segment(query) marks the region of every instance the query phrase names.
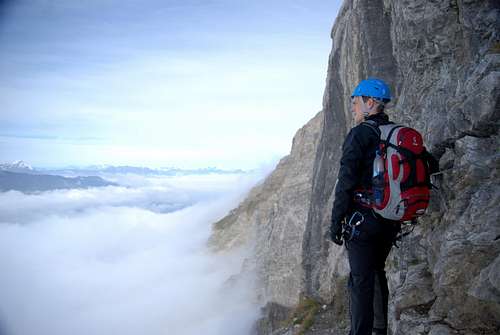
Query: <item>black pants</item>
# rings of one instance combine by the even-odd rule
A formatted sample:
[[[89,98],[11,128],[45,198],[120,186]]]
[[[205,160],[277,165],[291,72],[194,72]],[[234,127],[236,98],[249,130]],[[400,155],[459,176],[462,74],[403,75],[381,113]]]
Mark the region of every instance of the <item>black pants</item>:
[[[390,251],[395,237],[400,230],[400,224],[376,216],[370,209],[358,208],[357,211],[363,215],[364,221],[357,228],[359,232],[346,244],[351,272],[348,283],[350,297],[351,325],[350,335],[371,335],[374,328],[387,330],[388,290],[385,268],[385,261]]]

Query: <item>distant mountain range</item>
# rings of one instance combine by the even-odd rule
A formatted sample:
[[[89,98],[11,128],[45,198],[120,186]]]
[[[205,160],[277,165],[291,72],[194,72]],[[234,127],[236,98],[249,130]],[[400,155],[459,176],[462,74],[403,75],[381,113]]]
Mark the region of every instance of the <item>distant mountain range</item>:
[[[5,191],[14,190],[29,193],[47,191],[57,189],[67,189],[84,188],[108,186],[118,186],[118,184],[110,182],[96,176],[74,177],[72,178],[54,175],[13,172],[3,170],[0,170],[0,191],[4,192]]]
[[[6,163],[0,164],[0,192],[11,190],[15,190],[27,193],[44,191],[58,189],[83,188],[107,186],[113,185],[117,186],[118,184],[103,179],[101,175],[118,174],[161,175],[167,176],[186,175],[223,174],[233,174],[246,173],[242,170],[222,170],[214,167],[210,167],[199,169],[181,169],[173,167],[154,169],[145,167],[97,165],[85,167],[71,167],[58,169],[34,168],[26,162],[21,160],[11,163]]]
[[[150,175],[165,175],[169,176],[182,175],[192,175],[215,174],[234,174],[245,173],[245,171],[239,169],[233,170],[224,170],[213,167],[210,167],[198,169],[183,169],[172,167],[154,169],[146,167],[122,166],[90,166],[88,167],[82,167],[58,169],[39,169],[39,170],[49,174],[78,175],[112,174],[127,174]]]
[[[128,174],[151,175],[167,175],[171,176],[178,175],[191,175],[216,174],[238,174],[248,172],[240,169],[228,170],[224,170],[214,167],[210,167],[195,169],[182,169],[174,167],[165,167],[154,169],[146,167],[126,166],[95,165],[84,167],[49,168],[34,168],[24,161],[19,160],[12,163],[8,163],[0,164],[0,171],[18,172],[22,173],[37,174],[62,175],[71,176],[85,176],[105,174]]]

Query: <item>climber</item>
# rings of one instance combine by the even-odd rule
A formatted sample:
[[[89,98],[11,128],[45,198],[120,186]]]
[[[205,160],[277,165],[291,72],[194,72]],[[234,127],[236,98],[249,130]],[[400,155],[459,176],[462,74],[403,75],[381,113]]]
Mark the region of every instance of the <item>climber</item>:
[[[350,335],[387,334],[388,288],[385,270],[385,263],[394,241],[401,228],[401,224],[397,221],[392,221],[382,218],[371,209],[355,201],[355,191],[361,189],[370,189],[372,182],[372,170],[376,149],[380,143],[380,139],[376,132],[363,121],[374,120],[378,126],[391,123],[384,111],[385,106],[391,99],[390,89],[384,81],[376,78],[369,78],[360,82],[353,92],[351,98],[351,108],[356,125],[348,134],[343,145],[343,150],[335,193],[330,230],[331,238],[333,242],[339,245],[343,245],[343,219],[350,223],[349,237],[345,238],[350,270],[348,284],[350,300],[351,324]]]

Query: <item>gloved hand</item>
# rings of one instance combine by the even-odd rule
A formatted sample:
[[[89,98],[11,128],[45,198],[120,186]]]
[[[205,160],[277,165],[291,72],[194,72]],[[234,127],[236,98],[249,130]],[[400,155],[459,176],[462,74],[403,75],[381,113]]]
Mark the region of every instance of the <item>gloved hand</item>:
[[[332,241],[336,244],[340,246],[343,245],[342,236],[342,228],[341,224],[334,222],[333,221],[330,227],[330,234]]]

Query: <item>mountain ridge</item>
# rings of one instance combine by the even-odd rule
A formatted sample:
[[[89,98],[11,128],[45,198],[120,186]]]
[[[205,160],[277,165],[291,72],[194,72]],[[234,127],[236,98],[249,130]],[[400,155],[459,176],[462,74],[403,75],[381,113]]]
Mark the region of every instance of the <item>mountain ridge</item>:
[[[185,169],[174,167],[170,167],[152,168],[144,166],[114,165],[94,165],[78,167],[68,166],[70,167],[52,168],[45,168],[33,167],[27,163],[21,160],[19,160],[12,163],[4,163],[0,164],[0,171],[17,172],[39,174],[59,174],[82,175],[88,175],[102,173],[116,173],[150,175],[180,175],[203,174],[217,173],[218,174],[231,174],[252,172],[240,169],[220,169],[216,167],[208,167],[192,169]]]
[[[93,187],[118,186],[118,184],[108,181],[96,176],[87,176],[70,178],[61,176],[35,173],[26,173],[6,171],[0,171],[0,192],[15,191],[19,191],[25,193],[34,193],[60,189],[88,188]]]

